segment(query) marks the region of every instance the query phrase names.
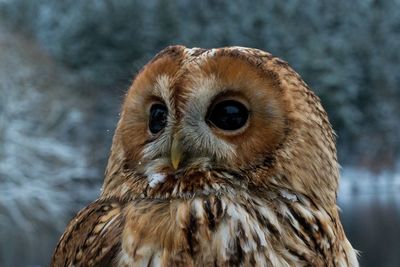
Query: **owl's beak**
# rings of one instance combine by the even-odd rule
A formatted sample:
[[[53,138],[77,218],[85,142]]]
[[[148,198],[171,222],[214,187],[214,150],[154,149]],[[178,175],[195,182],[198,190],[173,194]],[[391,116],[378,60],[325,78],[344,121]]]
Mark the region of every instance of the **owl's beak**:
[[[179,164],[181,160],[182,150],[178,134],[175,134],[173,138],[172,144],[171,147],[171,154],[170,154],[172,166],[176,171],[179,166]]]

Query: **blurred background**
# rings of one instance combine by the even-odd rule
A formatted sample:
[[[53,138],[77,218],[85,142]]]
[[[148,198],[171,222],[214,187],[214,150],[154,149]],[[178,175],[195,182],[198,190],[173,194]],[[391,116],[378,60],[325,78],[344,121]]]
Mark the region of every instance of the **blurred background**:
[[[99,195],[114,128],[117,124],[120,103],[134,75],[156,52],[171,44],[181,44],[191,47],[216,47],[232,45],[248,46],[263,49],[289,62],[320,97],[338,136],[338,150],[342,171],[339,204],[345,229],[354,247],[360,250],[361,266],[400,266],[400,0],[308,1],[295,0],[237,1],[207,0],[203,1],[175,0],[118,1],[114,0],[81,1],[23,0],[0,0],[0,266],[47,266],[57,241],[67,222],[77,211]]]

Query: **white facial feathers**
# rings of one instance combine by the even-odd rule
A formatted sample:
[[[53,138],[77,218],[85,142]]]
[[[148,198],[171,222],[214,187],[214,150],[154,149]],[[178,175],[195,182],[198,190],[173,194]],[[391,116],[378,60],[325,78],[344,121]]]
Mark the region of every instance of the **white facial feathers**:
[[[231,144],[215,135],[213,131],[207,123],[206,118],[207,112],[215,97],[223,90],[217,78],[213,76],[206,77],[202,76],[196,76],[192,78],[182,92],[184,101],[184,105],[180,106],[181,119],[177,120],[176,116],[178,108],[173,97],[173,79],[167,75],[161,74],[155,80],[153,91],[157,97],[161,98],[168,109],[168,122],[166,127],[155,140],[146,145],[143,152],[144,159],[151,160],[157,158],[168,157],[173,136],[178,132],[181,140],[184,156],[188,160],[207,157],[210,161],[225,162],[233,159],[236,154],[235,145]]]

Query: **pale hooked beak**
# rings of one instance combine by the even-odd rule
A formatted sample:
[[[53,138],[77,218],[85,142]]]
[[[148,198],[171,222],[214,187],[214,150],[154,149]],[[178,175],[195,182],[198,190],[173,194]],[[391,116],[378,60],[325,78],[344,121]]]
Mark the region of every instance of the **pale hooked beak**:
[[[182,153],[182,149],[179,138],[180,139],[178,134],[175,134],[173,138],[173,139],[171,147],[171,154],[170,154],[172,166],[176,171],[179,166],[179,164],[181,160]]]

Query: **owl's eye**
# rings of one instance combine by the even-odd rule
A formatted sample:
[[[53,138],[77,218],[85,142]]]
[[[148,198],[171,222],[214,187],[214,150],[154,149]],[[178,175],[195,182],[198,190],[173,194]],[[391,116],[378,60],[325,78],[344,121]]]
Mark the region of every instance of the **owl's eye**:
[[[237,130],[241,128],[245,125],[247,121],[249,116],[249,112],[247,108],[241,103],[237,101],[233,100],[226,100],[218,103],[212,107],[207,116],[207,121],[213,123],[211,124],[220,129],[228,131],[232,131]]]
[[[156,134],[162,130],[166,126],[167,122],[167,118],[168,112],[167,108],[164,104],[158,103],[156,103],[151,106],[150,110],[149,121],[149,129],[151,133]]]

